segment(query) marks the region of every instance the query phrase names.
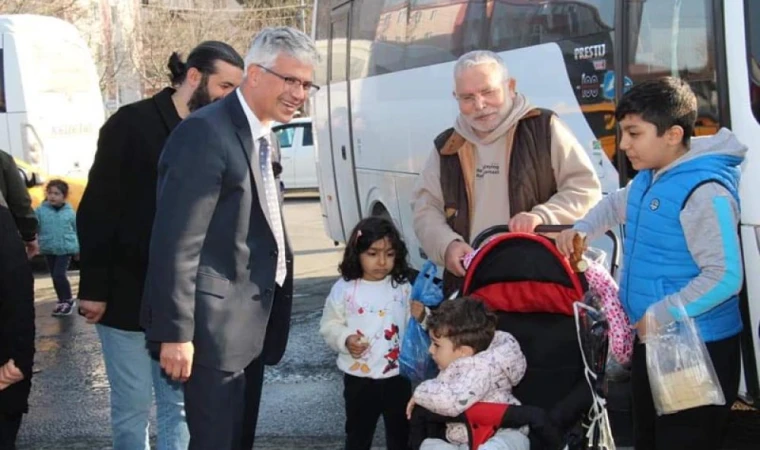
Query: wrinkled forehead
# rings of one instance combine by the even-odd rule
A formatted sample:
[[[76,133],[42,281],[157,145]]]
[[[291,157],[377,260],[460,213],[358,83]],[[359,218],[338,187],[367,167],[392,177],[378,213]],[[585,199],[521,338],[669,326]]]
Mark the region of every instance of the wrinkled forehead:
[[[455,91],[458,95],[475,94],[490,89],[495,89],[503,86],[506,81],[504,78],[504,73],[497,63],[484,63],[477,65],[464,68],[455,75]]]

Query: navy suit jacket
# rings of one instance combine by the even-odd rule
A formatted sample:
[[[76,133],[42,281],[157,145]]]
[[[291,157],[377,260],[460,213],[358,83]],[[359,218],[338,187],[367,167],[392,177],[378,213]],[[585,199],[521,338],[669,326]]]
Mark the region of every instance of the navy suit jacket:
[[[249,124],[237,95],[232,94],[191,114],[170,134],[159,162],[156,214],[151,237],[149,263],[140,321],[149,342],[193,342],[195,347],[194,363],[229,372],[242,371],[254,358],[261,357],[266,364],[276,364],[284,353],[289,330],[292,299],[293,256],[286,237],[288,275],[282,287],[276,286],[275,277],[278,249],[275,238],[260,204],[252,167],[254,146]]]

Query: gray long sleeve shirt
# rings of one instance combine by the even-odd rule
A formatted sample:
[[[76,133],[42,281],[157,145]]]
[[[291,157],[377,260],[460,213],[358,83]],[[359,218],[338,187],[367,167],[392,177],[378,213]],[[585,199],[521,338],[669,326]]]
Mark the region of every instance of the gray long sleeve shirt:
[[[681,304],[685,306],[703,297],[718,286],[736,293],[741,289],[743,273],[739,237],[736,231],[740,218],[739,205],[729,191],[716,181],[699,186],[690,196],[680,214],[680,220],[689,250],[701,273],[678,292],[667,296],[651,306],[650,310],[659,324],[675,321],[672,311]],[[627,187],[608,195],[573,227],[586,235],[590,241],[612,228],[625,223],[628,191]],[[663,168],[655,175],[654,180],[670,169],[684,162],[709,153],[731,154],[743,157],[747,150],[728,130],[722,130],[714,136],[693,139],[691,150],[667,167]],[[718,305],[714,303],[692,310],[691,314],[698,315]],[[722,224],[730,218],[731,224]],[[731,286],[719,286],[722,282]],[[735,276],[724,276],[728,273]]]

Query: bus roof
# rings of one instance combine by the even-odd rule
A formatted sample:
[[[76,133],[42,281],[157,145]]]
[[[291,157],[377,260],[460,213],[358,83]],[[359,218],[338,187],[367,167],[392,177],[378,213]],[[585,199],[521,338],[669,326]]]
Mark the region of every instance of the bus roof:
[[[61,19],[49,16],[26,14],[12,14],[8,15],[0,15],[0,33],[14,33],[43,35],[48,36],[51,32],[73,34],[79,37],[79,33],[74,25]]]

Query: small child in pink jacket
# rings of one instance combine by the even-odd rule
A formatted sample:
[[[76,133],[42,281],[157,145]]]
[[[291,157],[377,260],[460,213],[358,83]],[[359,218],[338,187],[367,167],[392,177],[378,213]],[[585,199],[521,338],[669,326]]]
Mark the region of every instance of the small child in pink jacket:
[[[407,415],[411,416],[415,403],[439,415],[457,417],[477,402],[512,404],[521,404],[512,393],[512,387],[519,383],[526,371],[526,360],[517,341],[511,334],[496,330],[496,317],[478,300],[465,297],[445,302],[431,312],[427,320],[427,327],[432,340],[430,353],[441,371],[436,378],[422,382],[415,390],[407,408]],[[468,448],[468,433],[464,423],[447,423],[446,441],[426,438],[419,450],[455,450]],[[482,446],[479,450],[529,450],[530,444],[525,432],[515,429],[501,429]]]

